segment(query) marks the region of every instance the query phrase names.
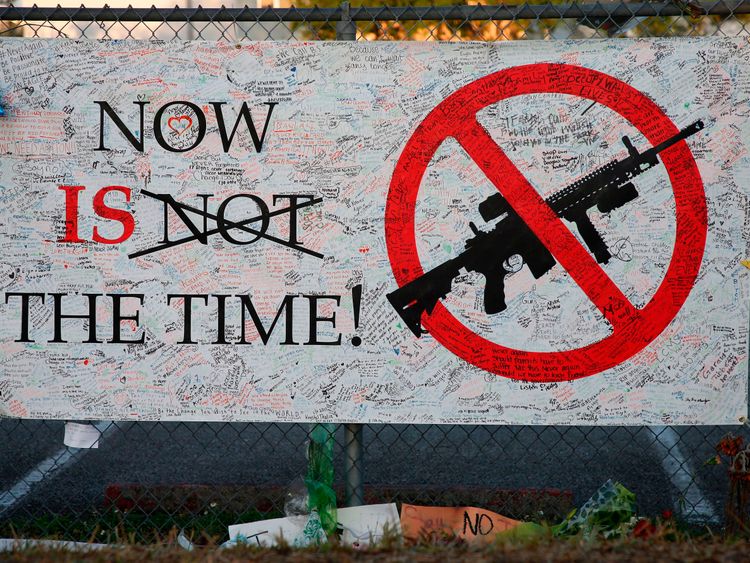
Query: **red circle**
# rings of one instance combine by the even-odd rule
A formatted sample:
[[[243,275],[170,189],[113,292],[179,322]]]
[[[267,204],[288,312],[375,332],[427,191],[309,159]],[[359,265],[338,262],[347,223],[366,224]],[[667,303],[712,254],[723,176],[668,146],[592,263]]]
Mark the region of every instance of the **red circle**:
[[[688,297],[700,269],[707,235],[707,214],[704,188],[696,162],[686,142],[682,141],[659,154],[672,184],[676,207],[676,235],[672,258],[664,279],[650,301],[631,318],[616,327],[611,335],[586,347],[554,352],[533,352],[508,348],[485,339],[466,327],[439,302],[431,314],[423,316],[422,324],[436,340],[459,357],[488,372],[518,380],[547,382],[571,380],[596,374],[622,363],[650,344],[672,321]],[[485,107],[511,97],[528,94],[568,94],[595,101],[617,112],[639,130],[651,144],[655,145],[680,131],[657,105],[642,93],[621,81],[603,73],[574,65],[545,63],[519,66],[497,72],[466,85],[441,102],[421,123],[407,143],[394,171],[387,199],[385,215],[385,232],[389,258],[396,281],[400,287],[424,274],[416,248],[414,212],[421,180],[433,155],[446,138],[454,136]]]

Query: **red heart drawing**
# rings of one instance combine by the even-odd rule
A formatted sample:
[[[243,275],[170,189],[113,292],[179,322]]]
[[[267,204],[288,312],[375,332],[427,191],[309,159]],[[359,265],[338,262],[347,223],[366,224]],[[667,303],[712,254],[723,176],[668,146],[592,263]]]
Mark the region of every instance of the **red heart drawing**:
[[[182,116],[170,117],[168,120],[168,128],[172,129],[177,135],[181,135],[183,133],[191,127],[193,123],[192,118],[187,115],[180,115]],[[177,126],[173,125],[173,122],[175,122]]]

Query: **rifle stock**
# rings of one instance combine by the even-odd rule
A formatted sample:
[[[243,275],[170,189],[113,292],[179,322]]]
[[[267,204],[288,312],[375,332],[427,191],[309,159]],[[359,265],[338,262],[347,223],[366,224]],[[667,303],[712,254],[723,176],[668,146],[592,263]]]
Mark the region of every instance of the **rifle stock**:
[[[426,332],[421,326],[421,318],[423,313],[431,314],[439,299],[443,298],[451,291],[452,281],[460,273],[460,266],[456,266],[455,259],[442,264],[387,295],[389,301],[415,336],[419,337]]]

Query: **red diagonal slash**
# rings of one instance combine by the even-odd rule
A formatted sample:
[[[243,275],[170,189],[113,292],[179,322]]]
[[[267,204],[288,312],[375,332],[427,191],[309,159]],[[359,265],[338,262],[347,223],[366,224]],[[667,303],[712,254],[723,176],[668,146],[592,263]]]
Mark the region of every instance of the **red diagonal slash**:
[[[635,321],[639,312],[594,259],[585,247],[581,244],[481,125],[475,119],[468,122],[465,128],[454,135],[456,139],[522,219],[531,229],[615,329],[622,323]]]
[[[461,88],[438,105],[419,125],[407,143],[395,168],[386,203],[385,232],[389,258],[396,282],[401,287],[424,274],[416,246],[414,214],[421,182],[434,154],[448,137],[455,138],[612,326],[613,333],[597,342],[579,348],[561,349],[550,352],[535,352],[513,349],[487,339],[469,329],[439,302],[431,313],[422,315],[422,323],[432,337],[460,358],[488,372],[510,378],[531,381],[565,381],[597,374],[624,362],[654,342],[680,311],[693,287],[702,262],[707,232],[707,214],[704,188],[696,162],[686,142],[682,141],[659,154],[674,191],[676,231],[673,254],[664,278],[649,302],[641,309],[635,308],[563,222],[544,201],[478,122],[476,116],[479,111],[504,99],[531,94],[563,94],[580,97],[609,107],[641,132],[649,143],[654,146],[677,133],[678,128],[657,105],[641,92],[609,75],[582,67],[564,64],[540,63],[509,68],[481,78]]]

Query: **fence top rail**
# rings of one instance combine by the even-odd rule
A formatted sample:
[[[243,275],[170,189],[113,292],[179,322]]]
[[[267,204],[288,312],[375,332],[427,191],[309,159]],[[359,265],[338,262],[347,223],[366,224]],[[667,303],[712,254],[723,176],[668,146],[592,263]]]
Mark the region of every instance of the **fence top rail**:
[[[29,21],[130,21],[153,22],[175,21],[188,22],[223,21],[253,22],[338,21],[342,20],[363,21],[474,20],[557,19],[699,15],[727,16],[750,13],[750,0],[691,2],[688,10],[677,2],[668,0],[652,2],[604,3],[594,2],[561,4],[475,5],[435,6],[419,7],[415,6],[399,7],[394,6],[315,8],[204,8],[200,6],[193,8],[111,8],[107,5],[95,8],[81,7],[16,7],[12,5],[0,9],[0,21],[20,20]]]

